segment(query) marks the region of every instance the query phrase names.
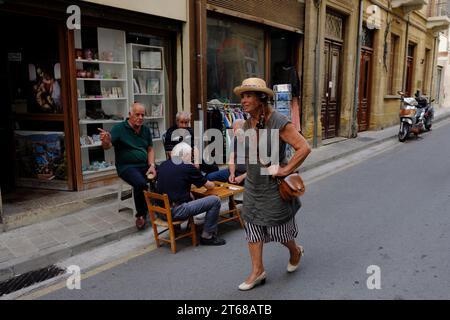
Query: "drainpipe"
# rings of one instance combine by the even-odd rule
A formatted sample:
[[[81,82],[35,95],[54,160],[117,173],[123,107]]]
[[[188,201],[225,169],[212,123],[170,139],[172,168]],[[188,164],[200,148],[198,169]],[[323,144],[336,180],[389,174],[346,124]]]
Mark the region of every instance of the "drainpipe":
[[[405,92],[406,92],[406,70],[408,51],[408,45],[409,27],[410,19],[410,15],[408,12],[408,17],[406,30],[405,43],[405,57],[403,69],[403,78],[402,91]]]
[[[355,71],[355,76],[354,97],[354,101],[353,118],[351,130],[351,137],[356,139],[358,132],[358,126],[357,117],[358,113],[359,95],[360,65],[360,61],[362,42],[362,31],[363,9],[363,0],[360,0],[359,5],[358,29],[357,46],[355,61],[356,70]]]
[[[433,97],[433,87],[435,72],[436,53],[436,44],[439,38],[439,32],[438,35],[434,40],[433,55],[433,59],[432,66],[430,86],[429,95],[429,99],[427,100],[431,101]],[[425,82],[425,79],[424,80]]]
[[[316,33],[315,56],[314,79],[315,86],[314,87],[314,108],[313,106],[314,114],[314,123],[313,144],[313,148],[318,148],[318,116],[319,112],[318,109],[320,105],[320,98],[321,100],[320,94],[319,67],[321,58],[320,45],[320,16],[321,0],[315,0],[314,4],[316,8],[317,12],[316,23]]]

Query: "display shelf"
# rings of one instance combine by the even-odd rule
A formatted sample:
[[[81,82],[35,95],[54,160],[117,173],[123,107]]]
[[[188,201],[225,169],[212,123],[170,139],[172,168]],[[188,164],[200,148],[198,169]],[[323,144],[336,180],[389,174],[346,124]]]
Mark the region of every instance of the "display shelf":
[[[163,116],[145,116],[144,119],[147,120],[161,119],[165,119],[165,117]]]
[[[134,96],[161,96],[164,94],[160,93],[155,93],[157,94],[149,93],[134,93]]]
[[[76,59],[76,62],[84,63],[95,64],[104,64],[121,65],[125,65],[125,62],[121,61],[114,61],[96,60],[92,60],[80,59]]]
[[[108,79],[92,78],[77,78],[77,81],[103,81],[120,82],[124,82],[128,80],[124,79]]]
[[[123,121],[127,116],[129,107],[128,98],[129,100],[126,49],[126,36],[125,31],[105,28],[86,27],[84,31],[74,30],[75,48],[83,53],[82,59],[76,59],[78,102],[79,136],[98,134],[97,127],[105,130],[110,131],[114,125]],[[101,143],[97,142],[92,144],[80,145],[81,168],[88,168],[92,163],[104,161],[113,166],[97,170],[82,171],[83,179],[92,179],[115,174],[115,154],[113,149],[103,150]],[[88,118],[89,114],[98,112],[100,117],[105,114],[114,115],[121,120]],[[81,72],[91,72],[100,76],[102,78],[80,77]],[[98,55],[102,60],[86,59],[86,51],[91,51],[92,55]],[[110,56],[112,60],[106,60],[105,56]]]
[[[124,101],[129,99],[127,98],[124,97],[120,98],[78,98],[78,101],[109,101],[124,100]]]
[[[116,167],[114,166],[110,166],[110,167],[98,169],[99,170],[89,170],[83,171],[83,175],[86,176],[90,176],[96,174],[107,173],[111,173],[115,171],[116,169]]]
[[[101,147],[102,147],[102,143],[100,142],[96,142],[96,143],[88,145],[80,145],[82,149],[96,148]]]
[[[163,70],[155,69],[148,69],[136,68],[131,69],[134,71],[141,72],[156,72],[161,73],[162,71]]]
[[[78,122],[82,125],[93,124],[97,124],[108,123],[113,124],[122,122],[125,119],[119,120],[113,120],[107,119],[101,120],[103,119],[97,120],[86,119],[82,119]]]
[[[144,125],[148,126],[152,133],[155,132],[155,135],[161,137],[166,130],[166,115],[168,111],[167,107],[165,85],[167,81],[167,73],[164,62],[164,48],[162,47],[130,43],[127,46],[127,56],[129,96],[129,101],[136,101],[144,105],[145,109]],[[156,138],[152,140],[159,143],[154,144],[155,156],[158,159],[165,160],[165,151],[161,138]],[[149,52],[146,61],[141,61],[142,52]],[[149,67],[159,66],[156,68],[142,68],[143,64]]]

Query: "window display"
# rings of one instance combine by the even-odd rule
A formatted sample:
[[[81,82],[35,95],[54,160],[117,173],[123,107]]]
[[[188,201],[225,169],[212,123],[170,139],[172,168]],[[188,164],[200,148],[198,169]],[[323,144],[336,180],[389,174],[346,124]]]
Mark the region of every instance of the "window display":
[[[128,87],[126,61],[125,31],[102,28],[86,28],[75,31],[76,62],[77,72],[78,107],[80,131],[81,163],[84,178],[89,179],[105,174],[115,174],[115,163],[113,150],[103,150],[100,143],[96,140],[98,136],[98,128],[110,131],[114,124],[126,119],[129,107],[128,96]]]
[[[128,43],[127,46],[129,87],[134,89],[130,93],[129,100],[139,102],[145,106],[145,113],[144,124],[149,127],[152,134],[156,163],[165,160],[165,153],[161,136],[166,130],[166,120],[167,108],[165,86],[167,82],[167,72],[164,61],[164,47],[151,44],[161,39],[149,36],[140,35],[137,37],[130,36],[130,40],[137,41],[141,43]]]
[[[218,99],[223,102],[239,102],[237,97],[232,93],[235,86],[242,82],[243,78],[256,77],[264,78],[264,30],[244,24],[233,22],[223,19],[207,17],[207,53],[208,91],[207,89],[208,101]]]
[[[54,179],[63,180],[67,180],[67,159],[64,146],[64,132],[22,131],[17,130],[15,133],[16,155],[16,160],[18,163],[18,178],[35,178],[48,181]]]

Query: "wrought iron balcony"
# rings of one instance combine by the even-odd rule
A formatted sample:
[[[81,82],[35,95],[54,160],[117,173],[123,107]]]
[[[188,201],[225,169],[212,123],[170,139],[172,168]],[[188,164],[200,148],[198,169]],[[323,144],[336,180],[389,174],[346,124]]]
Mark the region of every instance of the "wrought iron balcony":
[[[394,8],[402,8],[404,13],[408,13],[412,11],[418,10],[422,10],[423,6],[428,4],[428,0],[393,0],[391,4],[393,9]]]

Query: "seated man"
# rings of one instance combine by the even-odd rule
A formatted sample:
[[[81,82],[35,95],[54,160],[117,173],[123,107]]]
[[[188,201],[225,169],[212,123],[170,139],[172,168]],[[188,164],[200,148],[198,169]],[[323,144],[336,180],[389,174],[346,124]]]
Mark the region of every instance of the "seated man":
[[[139,103],[134,103],[129,113],[129,118],[117,124],[112,128],[111,133],[99,128],[102,145],[103,149],[108,149],[114,146],[117,174],[125,181],[133,187],[135,206],[137,211],[136,218],[136,227],[140,230],[145,229],[145,217],[148,211],[143,191],[147,189],[147,177],[149,174],[156,175],[155,163],[155,159],[151,134],[149,128],[143,125],[145,110],[144,106]]]
[[[243,184],[246,177],[245,155],[245,151],[243,150],[244,144],[244,134],[242,130],[245,120],[241,119],[234,120],[233,127],[234,135],[233,143],[231,147],[230,158],[228,169],[224,169],[214,172],[210,173],[205,177],[210,181],[214,181],[229,182],[235,184]]]
[[[175,134],[174,133],[178,129],[184,129],[189,132],[185,132],[186,136],[184,138],[190,138],[191,143],[191,147],[194,147],[194,130],[190,126],[191,118],[191,114],[185,111],[181,111],[176,114],[176,125],[169,128],[165,134],[164,145],[165,151],[170,159],[170,153],[177,143],[183,142],[183,136],[179,133]],[[213,172],[218,171],[218,166],[215,164],[207,164],[203,160],[199,167],[201,171],[207,174]]]
[[[206,211],[205,221],[200,241],[201,245],[224,245],[226,241],[217,237],[217,225],[221,204],[220,198],[216,196],[209,196],[196,200],[192,200],[190,191],[192,183],[199,188],[203,186],[209,189],[214,188],[214,183],[207,180],[195,166],[191,163],[191,155],[192,149],[187,143],[183,142],[176,145],[171,152],[171,159],[164,161],[158,169],[157,186],[157,192],[161,194],[167,194],[172,208],[172,216],[174,220],[185,220],[190,216],[194,216],[202,213]]]

